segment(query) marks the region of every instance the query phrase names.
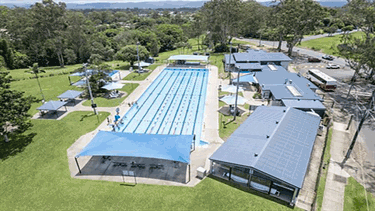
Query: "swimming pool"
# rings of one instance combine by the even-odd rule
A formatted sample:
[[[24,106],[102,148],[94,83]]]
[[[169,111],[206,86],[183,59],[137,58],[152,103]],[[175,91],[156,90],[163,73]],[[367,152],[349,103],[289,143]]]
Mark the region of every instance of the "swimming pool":
[[[132,133],[158,134],[181,135],[190,135],[194,134],[196,137],[195,142],[195,146],[199,146],[202,131],[203,117],[205,104],[208,79],[209,72],[208,69],[183,69],[165,68],[151,84],[137,101],[122,118],[122,122],[116,130],[117,132]]]

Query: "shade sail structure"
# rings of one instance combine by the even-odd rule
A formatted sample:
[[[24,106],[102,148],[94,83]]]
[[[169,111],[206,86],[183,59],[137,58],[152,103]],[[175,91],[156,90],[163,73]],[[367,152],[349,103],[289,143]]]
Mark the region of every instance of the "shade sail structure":
[[[83,72],[76,72],[70,75],[71,76],[83,76],[86,74]]]
[[[37,110],[43,110],[56,111],[63,106],[64,106],[69,102],[57,101],[48,101],[48,102],[37,108]]]
[[[170,160],[187,163],[190,163],[190,149],[194,136],[192,135],[169,135],[143,134],[125,133],[105,131],[99,131],[91,141],[76,157],[87,156],[114,156],[137,157],[142,157],[162,159]]]
[[[118,83],[110,83],[102,87],[101,88],[109,90],[120,89],[124,86],[124,84]]]
[[[86,79],[82,79],[77,82],[72,85],[76,86],[85,86],[87,82],[86,83]]]
[[[187,60],[192,61],[202,61],[207,62],[208,60],[208,56],[191,55],[176,55],[169,57],[168,61],[169,60],[182,60],[189,61]]]
[[[237,86],[229,85],[225,85],[221,87],[221,91],[226,92],[232,93],[236,93],[237,89]],[[244,91],[242,87],[239,87],[238,92],[242,92]]]
[[[239,82],[241,83],[245,82],[254,83],[258,83],[257,79],[255,78],[253,74],[247,74],[249,75],[240,76],[239,78]],[[232,80],[234,81],[232,82],[237,82],[238,78],[236,78]]]
[[[62,94],[57,97],[60,99],[74,99],[80,96],[83,92],[83,91],[68,90]]]
[[[224,97],[220,99],[222,101],[229,105],[234,105],[235,103],[236,95],[227,95],[229,96],[224,96]],[[237,103],[238,105],[242,105],[246,103],[247,101],[246,99],[240,96],[238,96]]]
[[[143,67],[147,67],[151,65],[151,63],[146,63],[148,62],[141,61],[139,64],[139,66]],[[138,66],[138,63],[137,63],[133,66]]]

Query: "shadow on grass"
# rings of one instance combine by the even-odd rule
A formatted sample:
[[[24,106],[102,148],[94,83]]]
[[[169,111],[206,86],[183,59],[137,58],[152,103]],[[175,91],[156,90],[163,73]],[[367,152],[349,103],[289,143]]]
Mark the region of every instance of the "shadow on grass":
[[[225,180],[221,178],[216,177],[211,175],[206,176],[208,177],[215,180],[240,190],[254,195],[259,196],[261,197],[277,203],[293,210],[294,208],[289,205],[289,203],[271,196],[269,195],[255,190],[245,187],[242,185]]]
[[[123,70],[129,70],[130,66],[130,64],[127,65],[117,66],[114,67],[114,69]]]
[[[21,134],[9,136],[10,141],[6,143],[2,135],[0,138],[0,160],[4,160],[21,152],[32,142],[33,138],[36,134],[37,133],[31,133],[27,135],[25,135]]]
[[[80,121],[82,121],[86,118],[91,117],[95,115],[94,113],[89,113],[91,114],[81,115],[81,117]]]
[[[123,186],[134,187],[137,185],[135,184],[121,183],[120,186]]]

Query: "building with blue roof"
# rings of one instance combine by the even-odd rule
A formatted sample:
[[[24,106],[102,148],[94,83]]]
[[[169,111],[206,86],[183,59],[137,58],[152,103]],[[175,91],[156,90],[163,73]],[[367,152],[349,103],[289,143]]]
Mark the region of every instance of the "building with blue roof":
[[[316,114],[304,112],[290,107],[269,107],[263,106],[257,108],[253,113],[228,139],[210,158],[211,164],[210,172],[214,176],[240,184],[288,202],[294,206],[297,197],[302,186],[310,159],[320,121],[320,117]]]
[[[249,63],[257,64],[262,65],[273,64],[279,66],[281,66],[287,69],[289,64],[292,60],[289,57],[282,53],[278,52],[267,53],[267,52],[260,50],[256,50],[250,49],[246,51],[248,52],[242,53],[235,53],[231,54],[231,58],[229,54],[225,55],[224,54],[224,58],[223,62],[225,67],[229,65],[233,67],[238,64]],[[255,71],[259,71],[259,69],[254,69]]]

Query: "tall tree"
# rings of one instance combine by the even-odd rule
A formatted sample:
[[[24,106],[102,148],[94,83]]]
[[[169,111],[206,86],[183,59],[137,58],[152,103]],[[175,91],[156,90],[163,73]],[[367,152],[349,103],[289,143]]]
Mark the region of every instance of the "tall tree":
[[[283,29],[279,31],[283,33],[284,40],[287,40],[288,54],[290,57],[293,49],[296,44],[300,43],[304,35],[308,34],[316,30],[317,27],[321,25],[321,21],[326,14],[320,4],[312,0],[283,0],[277,5],[276,10],[277,12],[276,16],[279,20],[280,28]]]
[[[135,45],[130,45],[126,46],[116,53],[115,58],[119,60],[130,62],[130,65],[133,66],[135,61],[136,61],[138,60],[137,55],[137,46]],[[140,61],[145,59],[148,57],[149,53],[145,47],[143,46],[138,46],[139,56]]]
[[[208,31],[210,32],[209,35],[214,44],[218,43],[221,45],[227,45],[234,35],[235,37],[239,30],[239,24],[243,14],[241,11],[241,8],[243,4],[241,0],[213,0],[205,3],[201,10],[204,18],[204,21]]]
[[[33,101],[33,97],[24,97],[24,93],[19,91],[11,90],[9,85],[10,81],[10,77],[7,77],[8,72],[0,72],[0,125],[0,133],[4,138],[5,142],[9,142],[10,138],[9,139],[10,134],[15,136],[24,132],[32,126],[28,118],[31,116],[27,113],[31,106],[31,102]]]
[[[34,63],[32,67],[30,69],[33,74],[35,74],[36,79],[38,83],[38,85],[40,89],[41,94],[44,102],[45,102],[45,97],[42,90],[42,87],[41,87],[38,75],[39,73],[43,73],[46,71],[39,69],[39,67],[37,63]]]

